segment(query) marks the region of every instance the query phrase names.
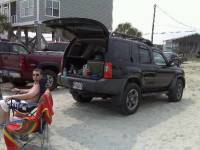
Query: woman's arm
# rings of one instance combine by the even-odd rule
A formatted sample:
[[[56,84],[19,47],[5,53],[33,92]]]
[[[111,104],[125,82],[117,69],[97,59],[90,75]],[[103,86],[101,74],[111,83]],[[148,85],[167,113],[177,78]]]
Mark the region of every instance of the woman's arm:
[[[29,89],[20,89],[20,93],[25,94],[23,93],[27,93],[31,90]]]
[[[38,95],[39,95],[40,90],[39,83],[38,85],[34,85],[28,92],[29,93],[22,94],[18,94],[10,96],[9,95],[6,99],[8,100],[13,99],[28,100],[32,99],[33,98]]]
[[[31,90],[29,89],[21,89],[15,88],[10,91],[15,92],[22,94],[27,93]]]

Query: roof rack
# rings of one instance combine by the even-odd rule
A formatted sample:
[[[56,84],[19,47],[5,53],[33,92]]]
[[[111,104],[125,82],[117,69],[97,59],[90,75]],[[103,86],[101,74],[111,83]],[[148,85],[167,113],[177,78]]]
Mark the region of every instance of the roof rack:
[[[128,35],[122,33],[116,32],[111,32],[110,36],[113,37],[119,37],[120,38],[132,40],[141,42],[148,45],[148,46],[152,46],[150,47],[154,46],[150,40],[145,39],[141,37],[137,37]]]

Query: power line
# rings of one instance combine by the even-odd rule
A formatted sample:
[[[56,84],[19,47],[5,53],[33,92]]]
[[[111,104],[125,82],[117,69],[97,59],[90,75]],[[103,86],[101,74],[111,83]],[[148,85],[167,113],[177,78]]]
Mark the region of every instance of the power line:
[[[161,8],[157,5],[156,5],[159,10],[171,19],[177,23],[186,27],[195,29],[196,31],[196,27],[191,26],[187,25],[173,17],[168,13]]]
[[[170,28],[171,28],[179,30],[182,29],[183,31],[186,30],[190,29],[183,26],[178,25],[180,24],[176,25],[168,24],[164,24],[158,25],[158,23],[156,27],[159,28],[167,28],[165,27]]]
[[[163,34],[176,33],[191,33],[196,31],[193,30],[191,31],[176,31],[162,32],[158,32],[153,34]],[[144,33],[146,34],[142,34],[145,35],[150,35],[152,33]]]

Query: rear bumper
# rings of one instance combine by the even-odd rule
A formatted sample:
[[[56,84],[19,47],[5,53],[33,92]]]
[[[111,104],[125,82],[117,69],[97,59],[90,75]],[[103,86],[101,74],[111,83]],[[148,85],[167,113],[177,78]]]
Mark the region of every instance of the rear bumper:
[[[57,78],[58,84],[62,85],[63,86],[67,87],[73,90],[75,90],[79,92],[84,92],[96,94],[101,95],[107,94],[108,95],[119,95],[123,89],[123,87],[125,80],[123,79],[104,79],[96,80],[88,79],[73,77],[65,76],[58,74]],[[73,83],[74,81],[79,82],[82,84],[82,90],[73,89]]]

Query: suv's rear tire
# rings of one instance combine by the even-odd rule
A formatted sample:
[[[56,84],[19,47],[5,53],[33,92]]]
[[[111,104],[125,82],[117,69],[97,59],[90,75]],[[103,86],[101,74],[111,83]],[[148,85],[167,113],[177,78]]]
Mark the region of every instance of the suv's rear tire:
[[[44,70],[44,73],[47,77],[47,81],[46,85],[50,90],[54,90],[57,86],[57,75],[54,71],[47,69],[48,70]]]
[[[181,100],[182,98],[183,93],[184,85],[183,81],[180,79],[178,79],[175,86],[170,90],[168,94],[168,98],[170,102],[177,102]]]
[[[93,97],[89,96],[84,96],[80,94],[74,92],[72,93],[71,93],[74,100],[81,103],[87,103],[91,101]]]
[[[132,84],[128,84],[125,89],[122,96],[121,102],[122,102],[120,107],[121,109],[121,113],[125,115],[129,115],[135,113],[137,110],[139,106],[141,99],[141,91],[140,87],[136,84],[134,83],[130,83]]]

